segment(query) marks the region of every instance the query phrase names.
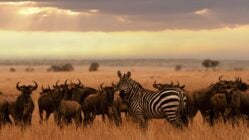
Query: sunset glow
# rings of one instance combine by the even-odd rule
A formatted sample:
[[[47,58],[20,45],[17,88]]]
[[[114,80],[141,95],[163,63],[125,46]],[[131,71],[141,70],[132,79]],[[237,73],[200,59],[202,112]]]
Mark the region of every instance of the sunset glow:
[[[14,58],[203,58],[212,57],[220,59],[249,59],[248,53],[249,51],[249,24],[247,12],[249,8],[242,10],[232,3],[227,3],[220,7],[210,6],[213,4],[204,4],[199,7],[193,7],[188,5],[176,8],[173,2],[172,8],[167,6],[167,2],[161,2],[157,0],[153,4],[148,2],[143,3],[135,2],[133,4],[126,2],[113,2],[109,0],[105,3],[98,3],[94,1],[75,1],[69,2],[64,0],[60,1],[52,1],[39,2],[39,1],[0,2],[0,10],[1,14],[0,25],[0,35],[1,39],[0,46],[1,58],[7,59]],[[169,8],[162,8],[163,5]],[[124,9],[127,6],[132,8]],[[230,12],[230,11],[234,11],[234,15]],[[245,2],[242,6],[246,6]],[[233,4],[233,9],[230,8]]]

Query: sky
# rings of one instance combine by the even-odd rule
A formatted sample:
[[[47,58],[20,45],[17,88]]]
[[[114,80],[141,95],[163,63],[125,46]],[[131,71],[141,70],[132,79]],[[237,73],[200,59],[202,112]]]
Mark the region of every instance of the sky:
[[[11,0],[13,1],[0,0],[0,59],[92,59],[113,58],[191,58],[204,59],[208,58],[219,59],[238,59],[249,60],[249,0],[137,0],[43,0],[23,1]]]

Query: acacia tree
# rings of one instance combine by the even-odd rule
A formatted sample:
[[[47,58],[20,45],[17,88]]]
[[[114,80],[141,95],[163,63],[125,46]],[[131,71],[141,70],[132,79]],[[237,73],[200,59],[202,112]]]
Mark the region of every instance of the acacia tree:
[[[202,62],[203,67],[205,67],[207,71],[209,68],[212,68],[214,71],[216,67],[220,64],[219,61],[216,60],[206,59]]]

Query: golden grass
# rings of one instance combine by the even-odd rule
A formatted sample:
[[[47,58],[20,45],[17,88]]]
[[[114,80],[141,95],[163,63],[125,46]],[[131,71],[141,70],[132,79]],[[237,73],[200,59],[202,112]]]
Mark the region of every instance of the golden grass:
[[[12,126],[7,126],[1,129],[0,130],[0,140],[26,139],[39,140],[48,139],[55,140],[60,139],[64,140],[81,139],[93,140],[97,139],[120,140],[135,139],[144,140],[173,139],[196,140],[225,139],[230,140],[245,139],[249,139],[249,130],[243,122],[241,122],[240,126],[234,129],[229,125],[225,125],[221,123],[217,124],[216,126],[211,128],[206,124],[204,124],[200,115],[198,114],[195,119],[193,124],[187,129],[183,131],[177,130],[173,128],[164,120],[150,120],[148,131],[144,134],[134,123],[124,120],[123,124],[120,128],[116,128],[113,124],[108,123],[103,123],[99,116],[90,128],[81,128],[76,130],[74,126],[69,126],[62,129],[59,128],[54,124],[52,115],[47,124],[39,125],[39,118],[37,106],[37,100],[39,96],[40,88],[36,91],[35,91],[32,96],[36,104],[36,107],[33,116],[32,126],[24,131],[21,131],[20,128]],[[185,84],[188,91],[191,91],[200,88],[209,86],[213,82],[217,81],[218,76],[223,75],[226,79],[230,79],[237,75],[245,78],[249,76],[249,71],[237,72],[217,71],[219,72],[175,72],[169,69],[157,67],[156,68],[148,67],[134,67],[130,68],[126,67],[102,67],[99,72],[93,72],[91,73],[87,71],[88,67],[77,67],[76,71],[67,73],[68,72],[60,73],[49,73],[45,71],[45,67],[35,67],[36,71],[32,73],[27,73],[23,71],[24,67],[19,66],[16,72],[12,73],[8,71],[8,67],[0,67],[1,76],[0,81],[0,91],[1,91],[7,94],[14,94],[18,93],[15,88],[16,82],[20,81],[24,84],[30,84],[33,79],[38,82],[40,86],[54,83],[58,80],[64,81],[66,79],[70,79],[75,81],[78,77],[85,85],[97,88],[103,81],[106,84],[111,84],[112,81],[117,81],[116,71],[120,70],[123,72],[130,70],[132,71],[132,77],[139,82],[146,88],[153,89],[152,84],[154,80],[161,82],[179,81]]]

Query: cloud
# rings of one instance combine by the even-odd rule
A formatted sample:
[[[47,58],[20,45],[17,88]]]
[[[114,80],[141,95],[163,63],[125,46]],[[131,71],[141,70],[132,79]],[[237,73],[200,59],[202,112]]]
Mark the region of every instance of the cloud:
[[[137,0],[90,0],[46,0],[24,1],[23,2],[12,0],[10,1],[1,1],[0,6],[1,18],[0,25],[2,29],[23,30],[68,31],[117,31],[138,30],[157,31],[169,29],[188,29],[192,30],[207,29],[241,26],[249,24],[249,0],[239,0],[235,1],[231,0],[208,0],[210,1],[202,0],[173,0],[145,0],[141,1]],[[32,16],[31,17],[16,15],[20,12],[24,14]],[[14,27],[12,23],[19,23],[20,25]],[[74,15],[74,18],[70,18],[70,15]]]

